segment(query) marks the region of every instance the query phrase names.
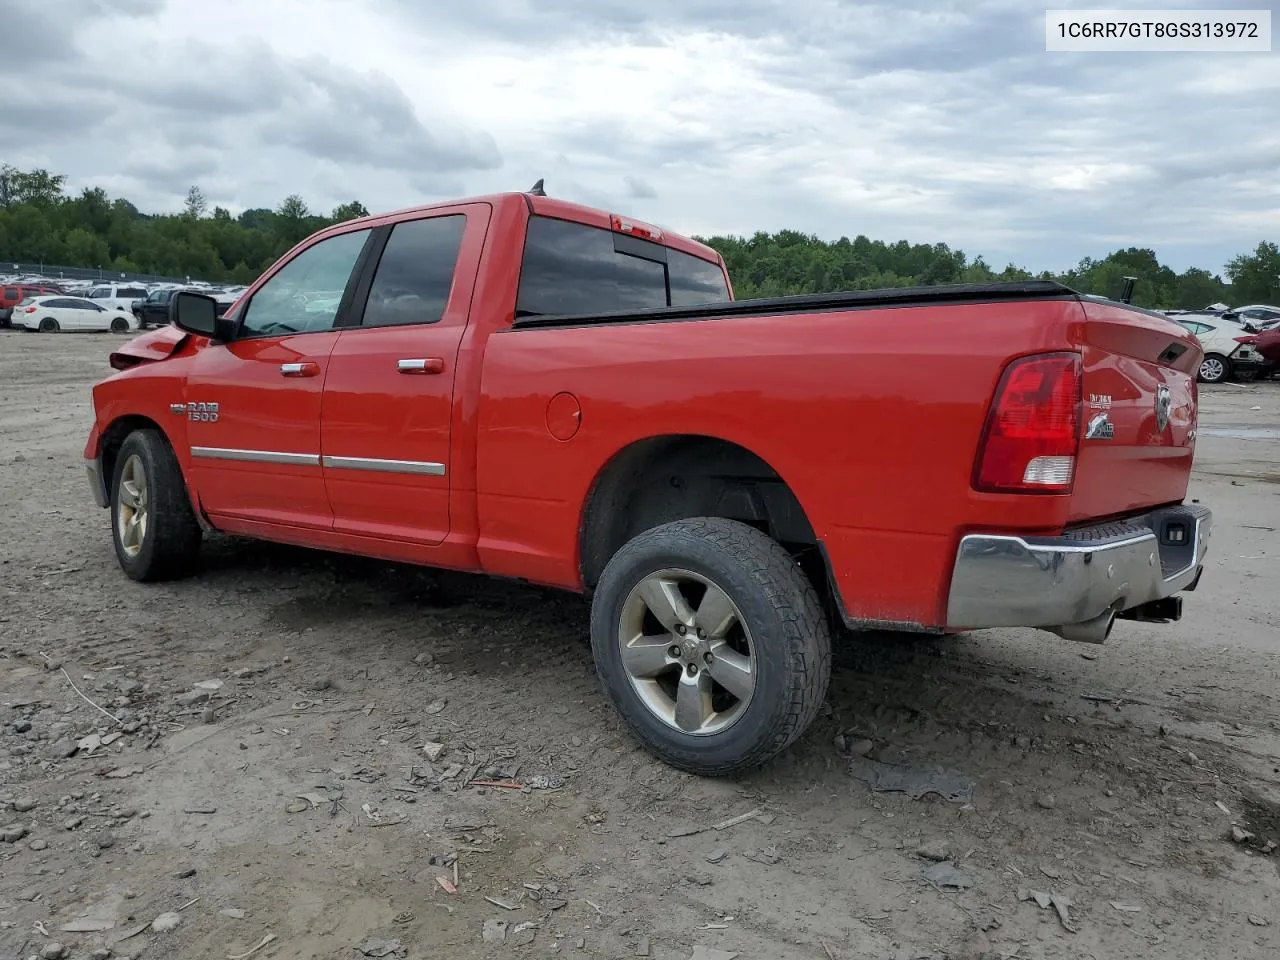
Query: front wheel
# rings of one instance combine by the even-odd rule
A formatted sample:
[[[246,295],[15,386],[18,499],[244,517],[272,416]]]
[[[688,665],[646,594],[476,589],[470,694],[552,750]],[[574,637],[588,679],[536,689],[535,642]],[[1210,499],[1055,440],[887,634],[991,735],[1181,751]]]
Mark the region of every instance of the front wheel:
[[[1231,373],[1230,360],[1219,354],[1211,353],[1205,355],[1199,369],[1199,379],[1206,383],[1218,383],[1227,379]]]
[[[790,745],[810,726],[825,698],[830,677],[831,641],[819,599],[798,565],[781,545],[752,527],[718,517],[675,521],[642,533],[622,547],[606,566],[593,596],[591,623],[593,653],[605,693],[646,748],[670,765],[701,775],[717,776],[760,765]]]
[[[167,441],[157,430],[137,430],[126,438],[117,455],[111,489],[111,508],[113,540],[119,565],[130,578],[143,582],[179,578],[191,572],[198,558],[202,534],[192,508],[179,465]]]

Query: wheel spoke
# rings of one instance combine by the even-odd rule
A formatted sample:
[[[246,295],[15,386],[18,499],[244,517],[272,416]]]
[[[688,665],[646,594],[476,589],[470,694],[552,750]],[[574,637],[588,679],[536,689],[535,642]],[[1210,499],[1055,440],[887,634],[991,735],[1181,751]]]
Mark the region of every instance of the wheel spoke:
[[[740,701],[747,701],[754,691],[754,672],[751,658],[734,650],[725,643],[721,642],[712,646],[711,651],[712,658],[707,666],[707,670],[713,679]]]
[[[646,579],[640,586],[640,594],[648,609],[666,629],[674,632],[678,625],[691,626],[694,621],[693,613],[675,580],[654,576]]]
[[[709,585],[699,605],[695,618],[695,623],[705,634],[707,638],[722,638],[732,626],[737,618],[732,602],[723,590],[713,585]]]
[[[130,507],[136,508],[139,504],[139,492],[135,481],[121,478],[119,497],[122,503]]]
[[[674,716],[677,726],[683,731],[692,733],[698,731],[713,714],[710,678],[704,671],[700,671],[694,678],[682,673],[677,693]]]
[[[638,679],[647,679],[652,678],[668,670],[674,663],[668,652],[672,642],[669,636],[654,637],[650,636],[639,636],[623,646],[622,655],[625,667],[629,674]]]

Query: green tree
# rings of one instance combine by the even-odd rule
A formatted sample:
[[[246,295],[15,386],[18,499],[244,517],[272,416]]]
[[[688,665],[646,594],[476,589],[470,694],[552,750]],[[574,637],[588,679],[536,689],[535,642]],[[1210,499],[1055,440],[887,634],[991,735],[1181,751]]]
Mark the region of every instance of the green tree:
[[[187,192],[184,204],[184,213],[191,219],[201,219],[207,211],[207,202],[202,192],[198,186],[192,185]]]
[[[1280,303],[1280,246],[1273,242],[1262,241],[1252,253],[1237,256],[1227,264],[1226,272],[1231,281],[1231,292],[1236,306],[1251,303]]]

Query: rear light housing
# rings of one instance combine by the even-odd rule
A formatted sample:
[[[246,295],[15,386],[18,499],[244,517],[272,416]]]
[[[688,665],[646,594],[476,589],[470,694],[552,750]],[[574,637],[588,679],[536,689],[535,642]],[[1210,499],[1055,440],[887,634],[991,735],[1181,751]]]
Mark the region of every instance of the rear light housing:
[[[610,219],[612,231],[646,239],[657,242],[661,242],[663,235],[662,230],[655,226],[616,215],[611,215]]]
[[[37,312],[37,308],[34,306],[28,306],[23,312],[29,314]]]
[[[972,483],[975,490],[996,493],[1065,494],[1071,493],[1082,432],[1082,359],[1079,353],[1067,352],[1021,357],[1008,365],[997,386],[978,450]]]
[[[1242,344],[1255,345],[1258,341],[1258,335],[1245,335],[1233,338],[1235,342]]]

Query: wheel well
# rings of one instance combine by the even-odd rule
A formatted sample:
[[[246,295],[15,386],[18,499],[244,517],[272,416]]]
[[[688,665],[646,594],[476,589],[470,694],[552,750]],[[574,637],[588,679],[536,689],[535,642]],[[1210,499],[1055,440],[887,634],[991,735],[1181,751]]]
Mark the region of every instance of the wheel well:
[[[103,433],[100,442],[100,455],[104,480],[109,492],[119,450],[125,440],[132,432],[142,429],[152,429],[159,433],[169,442],[161,427],[152,419],[139,415],[128,415],[120,418],[112,422]]]
[[[618,452],[602,470],[591,490],[580,530],[581,575],[589,595],[610,559],[621,546],[642,532],[670,521],[706,516],[737,520],[759,529],[790,550],[826,604],[831,598],[826,562],[813,529],[793,491],[769,464],[746,448],[732,442],[702,435],[679,435],[650,438],[633,444]]]

